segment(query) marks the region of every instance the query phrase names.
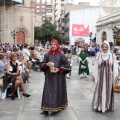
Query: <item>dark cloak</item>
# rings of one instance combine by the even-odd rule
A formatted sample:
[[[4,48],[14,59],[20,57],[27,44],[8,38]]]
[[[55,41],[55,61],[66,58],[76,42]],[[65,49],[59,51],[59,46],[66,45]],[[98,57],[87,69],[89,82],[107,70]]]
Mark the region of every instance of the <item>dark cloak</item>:
[[[70,73],[70,65],[65,55],[61,53],[59,54],[54,55],[52,54],[46,53],[48,54],[45,54],[43,62],[44,62],[42,66],[42,71],[44,71],[45,75],[45,81],[44,86],[42,99],[42,103],[41,107],[42,111],[47,111],[56,112],[63,109],[67,106],[68,102],[67,98],[66,81],[65,73],[66,75],[69,71]],[[47,66],[46,65],[47,62],[53,62],[55,67],[55,68],[59,68],[59,72],[57,73],[51,73],[49,67]]]

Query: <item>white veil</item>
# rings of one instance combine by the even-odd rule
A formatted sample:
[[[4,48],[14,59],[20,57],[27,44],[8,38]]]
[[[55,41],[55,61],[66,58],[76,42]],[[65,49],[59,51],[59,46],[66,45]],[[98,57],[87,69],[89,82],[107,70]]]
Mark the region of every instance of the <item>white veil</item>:
[[[107,59],[111,53],[110,50],[110,46],[107,40],[106,40],[102,43],[101,48],[104,43],[105,44],[108,46],[108,50],[105,54],[102,50],[102,48],[101,51],[102,51],[101,54],[103,56],[103,60],[104,58]]]

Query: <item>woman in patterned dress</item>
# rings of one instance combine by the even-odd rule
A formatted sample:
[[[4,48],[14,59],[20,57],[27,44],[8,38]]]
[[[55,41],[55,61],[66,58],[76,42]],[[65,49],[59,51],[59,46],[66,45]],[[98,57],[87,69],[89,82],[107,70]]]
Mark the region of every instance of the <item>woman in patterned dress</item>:
[[[96,83],[96,86],[93,99],[92,104],[93,109],[100,111],[102,111],[104,113],[108,110],[114,110],[114,93],[113,89],[114,81],[116,77],[118,74],[118,68],[116,60],[116,56],[110,52],[110,47],[108,42],[106,41],[105,40],[102,44],[101,49],[102,51],[98,56],[95,63],[94,70],[95,70],[93,74],[93,81],[97,82]]]

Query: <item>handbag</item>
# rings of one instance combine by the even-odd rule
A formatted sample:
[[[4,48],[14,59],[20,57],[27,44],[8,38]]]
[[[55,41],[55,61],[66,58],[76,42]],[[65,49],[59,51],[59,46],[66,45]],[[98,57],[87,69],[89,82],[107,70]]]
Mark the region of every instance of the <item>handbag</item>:
[[[86,66],[82,65],[81,64],[81,69],[86,69]]]
[[[3,78],[0,78],[0,86],[3,86]]]

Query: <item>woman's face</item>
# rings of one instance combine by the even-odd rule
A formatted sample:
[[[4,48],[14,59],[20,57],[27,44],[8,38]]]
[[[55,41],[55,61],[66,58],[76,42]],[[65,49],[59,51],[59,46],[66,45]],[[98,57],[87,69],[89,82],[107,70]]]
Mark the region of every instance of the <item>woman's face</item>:
[[[16,61],[17,60],[17,56],[13,56],[12,61]]]
[[[83,53],[85,50],[85,48],[82,48]]]
[[[101,47],[103,52],[106,53],[108,50],[108,45],[107,44],[103,44],[102,47]]]

